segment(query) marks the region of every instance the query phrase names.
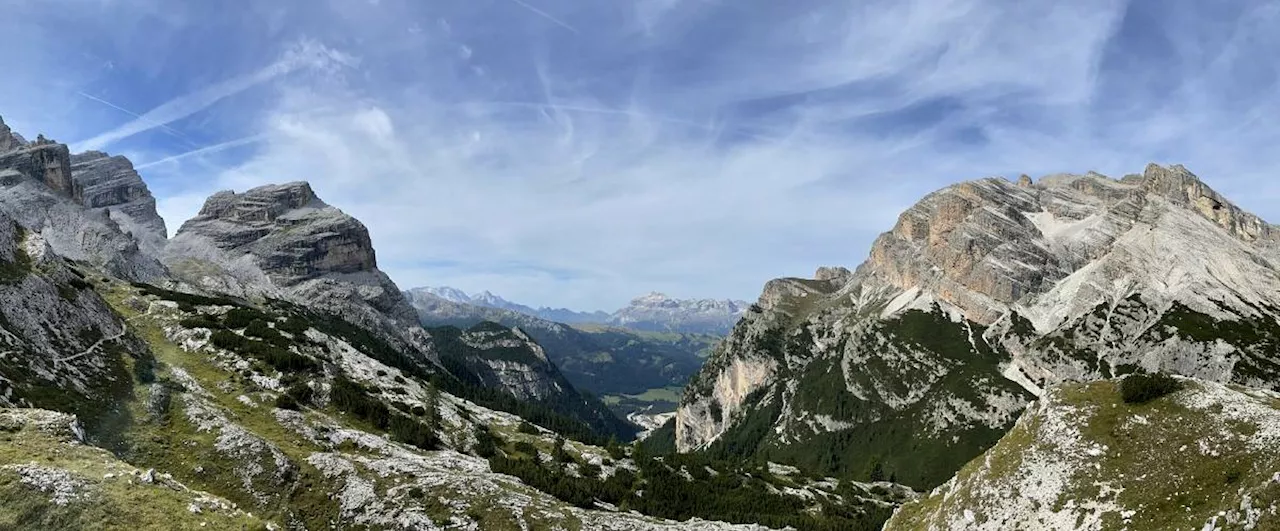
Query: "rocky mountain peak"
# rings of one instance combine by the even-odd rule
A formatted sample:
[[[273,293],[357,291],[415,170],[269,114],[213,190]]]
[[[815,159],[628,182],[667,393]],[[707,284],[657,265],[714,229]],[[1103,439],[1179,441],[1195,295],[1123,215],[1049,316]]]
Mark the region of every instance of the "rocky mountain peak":
[[[1210,238],[1212,230],[1174,233],[1172,227],[1196,223],[1187,216],[1203,218],[1225,230],[1224,234],[1247,243],[1276,239],[1274,227],[1235,206],[1180,165],[1165,167],[1152,164],[1141,174],[1117,180],[1092,172],[1082,175],[1063,174],[1046,176],[1028,188],[1021,178],[1018,184],[997,178],[960,183],[929,195],[902,214],[894,228],[876,240],[867,262],[859,269],[860,277],[879,280],[863,284],[862,292],[909,293],[889,304],[889,312],[941,302],[973,321],[988,324],[1014,306],[1032,304],[1065,277],[1119,249],[1133,253],[1133,246],[1148,247],[1154,237],[1165,246],[1193,246],[1191,238]],[[1106,274],[1145,284],[1172,285],[1169,281],[1144,278],[1149,274],[1160,274],[1153,265],[1151,271]],[[1264,249],[1215,243],[1209,244],[1247,254],[1265,253]],[[1225,255],[1205,256],[1202,263],[1186,264],[1188,269],[1201,269]],[[1162,234],[1141,239],[1131,231],[1143,227]],[[1110,296],[1095,292],[1087,297],[1091,306]],[[1186,260],[1199,252],[1174,253]],[[1247,293],[1257,291],[1232,287],[1223,289]],[[1240,260],[1254,264],[1257,260],[1241,256]]]
[[[257,187],[238,194],[233,191],[219,191],[207,199],[196,219],[221,219],[238,222],[272,222],[287,213],[306,208],[313,209],[323,209],[329,206],[320,201],[308,183],[299,181],[282,184],[274,184]]]
[[[165,261],[175,275],[203,288],[246,297],[268,296],[287,299],[343,316],[354,323],[383,332],[388,340],[425,351],[425,340],[414,309],[391,279],[377,268],[374,248],[367,228],[355,218],[323,202],[305,181],[262,186],[239,193],[222,190],[209,198],[197,216],[184,223],[167,246]]]
[[[667,295],[656,291],[652,291],[644,295],[634,298],[630,303],[634,305],[649,305],[660,304],[674,300]]]
[[[41,182],[59,194],[78,200],[74,193],[71,175],[70,154],[66,145],[45,140],[41,136],[39,141],[20,145],[5,153],[0,153],[0,168],[9,168]]]
[[[844,267],[830,267],[824,266],[818,268],[814,275],[814,279],[820,281],[827,281],[846,282],[853,274],[850,270]]]
[[[1194,174],[1181,165],[1165,167],[1150,163],[1145,169],[1139,185],[1144,192],[1162,197],[1174,203],[1188,207],[1227,230],[1240,239],[1251,242],[1263,239],[1275,239],[1277,232],[1274,227],[1256,216],[1244,211],[1204,183]]]
[[[115,160],[97,152],[75,157],[70,156],[68,147],[39,136],[35,142],[27,142],[4,126],[0,131],[0,207],[25,228],[39,233],[57,254],[72,259],[90,262],[124,278],[148,281],[164,274],[163,268],[154,257],[155,251],[164,244],[165,232],[163,222],[155,212],[154,201],[128,162],[121,157],[112,164],[97,166],[97,161]],[[94,167],[90,171],[78,166],[79,161]],[[116,171],[114,166],[121,166],[128,171]]]
[[[112,156],[97,150],[71,155],[70,160],[74,191],[74,195],[83,206],[104,212],[134,238],[142,249],[157,257],[168,236],[166,224],[156,209],[156,201],[129,159],[122,156]]]
[[[18,136],[5,124],[2,117],[0,117],[0,153],[7,152],[26,144],[25,140]]]

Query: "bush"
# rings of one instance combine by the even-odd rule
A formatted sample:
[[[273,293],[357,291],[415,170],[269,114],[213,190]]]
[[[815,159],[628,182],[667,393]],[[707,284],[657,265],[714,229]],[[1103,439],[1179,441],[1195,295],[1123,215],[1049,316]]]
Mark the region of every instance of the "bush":
[[[277,408],[289,410],[299,410],[299,405],[296,399],[295,399],[287,393],[277,396],[275,403],[275,407]]]
[[[380,401],[369,396],[363,387],[356,383],[340,376],[333,381],[330,397],[331,403],[338,409],[353,415],[368,422],[378,429],[386,429],[390,422],[390,412],[386,405]]]
[[[286,394],[296,401],[299,404],[305,404],[310,402],[314,394],[313,389],[305,383],[301,382],[297,382],[292,385],[286,390]]]
[[[251,337],[259,338],[273,345],[283,347],[288,346],[289,342],[280,332],[269,326],[265,320],[255,319],[245,328],[245,335]]]
[[[215,319],[208,315],[203,314],[199,314],[194,316],[185,318],[180,321],[180,325],[188,329],[204,328],[212,330],[218,330],[224,327]]]
[[[519,441],[514,444],[513,449],[517,452],[536,458],[539,454],[537,447],[533,444],[527,441]]]
[[[223,322],[228,328],[239,329],[247,327],[255,320],[264,320],[268,318],[266,315],[259,311],[251,308],[239,307],[230,310],[224,315]]]
[[[1133,374],[1121,380],[1120,389],[1123,401],[1130,404],[1142,404],[1170,394],[1183,388],[1181,382],[1167,374],[1158,373],[1156,374]]]
[[[276,345],[269,344],[260,340],[246,338],[228,330],[215,330],[211,336],[211,342],[214,347],[235,352],[261,361],[282,372],[307,371],[312,371],[318,368],[315,361],[305,356],[298,354]]]
[[[518,429],[519,433],[533,435],[539,435],[539,430],[534,426],[527,421],[523,421],[519,424]]]
[[[439,448],[439,441],[434,431],[424,424],[403,415],[395,414],[390,418],[389,430],[395,439],[401,442],[412,445],[424,450],[435,450]]]
[[[294,316],[290,316],[276,324],[276,329],[297,336],[303,335],[310,327],[309,323],[304,319]]]

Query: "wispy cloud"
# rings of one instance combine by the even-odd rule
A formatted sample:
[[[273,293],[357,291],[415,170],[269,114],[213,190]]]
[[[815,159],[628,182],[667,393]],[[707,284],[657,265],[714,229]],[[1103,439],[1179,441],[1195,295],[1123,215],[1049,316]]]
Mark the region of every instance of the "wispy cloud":
[[[1273,168],[1280,164],[1280,129],[1265,118],[1280,112],[1280,68],[1266,59],[1280,52],[1279,15],[1271,2],[1239,2],[1210,6],[1197,2],[905,0],[785,2],[640,0],[626,4],[561,0],[515,1],[512,10],[464,0],[426,3],[384,0],[374,9],[284,0],[249,18],[217,16],[217,2],[203,12],[183,2],[175,19],[206,21],[241,46],[241,55],[214,70],[251,73],[223,83],[213,94],[178,96],[162,89],[153,101],[174,100],[143,115],[131,129],[172,121],[226,99],[226,113],[244,117],[221,136],[238,140],[196,149],[160,145],[143,152],[166,154],[143,166],[145,177],[162,176],[161,209],[172,226],[179,226],[212,190],[298,179],[310,180],[324,198],[367,223],[383,266],[402,286],[451,284],[468,291],[490,290],[533,304],[608,309],[652,288],[677,295],[752,298],[769,277],[810,274],[818,264],[859,264],[875,236],[922,195],[958,180],[988,176],[1095,170],[1114,175],[1140,170],[1147,161],[1185,163],[1220,190],[1266,217],[1280,219]],[[305,36],[363,58],[357,67],[343,67],[321,80],[259,68],[262,48],[274,50]],[[196,59],[218,58],[193,36],[156,60],[175,67],[116,90],[187,86]],[[227,97],[246,86],[270,86],[270,97]],[[227,169],[209,166],[204,156],[215,153]],[[540,19],[572,31],[549,31]]]
[[[82,150],[100,150],[117,141],[157,127],[162,127],[201,111],[224,99],[254,87],[301,69],[330,69],[340,65],[350,65],[354,61],[350,57],[313,41],[302,41],[287,50],[283,57],[269,65],[253,72],[225,80],[200,90],[179,96],[160,105],[122,125],[76,144],[76,148]],[[103,103],[107,102],[98,98],[90,98]],[[116,109],[123,110],[120,106],[110,105]]]

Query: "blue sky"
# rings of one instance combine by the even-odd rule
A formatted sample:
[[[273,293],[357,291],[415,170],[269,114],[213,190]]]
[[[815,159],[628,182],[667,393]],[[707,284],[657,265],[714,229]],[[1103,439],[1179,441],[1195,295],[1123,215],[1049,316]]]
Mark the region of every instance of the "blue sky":
[[[858,265],[877,234],[891,227],[898,213],[932,190],[967,178],[1094,171],[1116,176],[1139,171],[1147,162],[1182,163],[1232,199],[1269,219],[1280,219],[1277,80],[1280,10],[1273,2],[895,0],[891,1],[639,0],[370,0],[328,1],[0,0],[0,33],[8,44],[0,62],[0,114],[16,131],[130,156],[156,195],[172,231],[193,214],[212,191],[294,180],[309,180],[323,198],[367,223],[382,266],[401,286],[450,285],[469,291],[487,289],[518,302],[608,310],[652,289],[683,297],[755,298],[764,282],[778,276],[809,276],[818,265]]]

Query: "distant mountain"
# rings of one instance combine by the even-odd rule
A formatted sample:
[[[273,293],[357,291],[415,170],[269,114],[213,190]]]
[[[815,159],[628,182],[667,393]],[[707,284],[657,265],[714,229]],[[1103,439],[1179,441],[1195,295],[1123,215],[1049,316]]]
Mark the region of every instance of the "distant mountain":
[[[657,331],[713,333],[723,335],[728,333],[751,305],[745,301],[704,299],[694,300],[675,299],[660,293],[652,292],[632,300],[630,305],[613,313],[609,324],[638,330]]]
[[[419,288],[405,292],[407,299],[417,310],[422,324],[429,327],[452,326],[466,328],[486,321],[520,329],[536,341],[573,386],[601,395],[615,397],[615,409],[628,413],[637,408],[653,405],[664,411],[674,410],[675,401],[658,398],[647,401],[629,399],[628,395],[641,395],[650,390],[681,387],[701,366],[703,359],[719,340],[718,336],[706,334],[684,334],[639,332],[602,325],[579,328],[511,310],[457,302],[438,294],[447,290]]]
[[[572,324],[602,324],[644,331],[726,335],[750,305],[746,301],[702,299],[677,299],[655,292],[633,299],[628,306],[611,313],[601,311],[583,312],[563,308],[533,307],[509,301],[486,290],[473,296],[453,287],[421,287],[412,291],[427,293],[451,302],[512,311],[559,323]]]
[[[601,311],[591,312],[580,312],[563,308],[555,308],[543,307],[536,309],[529,306],[509,301],[486,290],[473,296],[459,289],[445,286],[443,287],[426,287],[416,288],[410,291],[430,294],[451,302],[489,308],[507,310],[551,321],[568,324],[591,323],[607,323],[612,315]]]

